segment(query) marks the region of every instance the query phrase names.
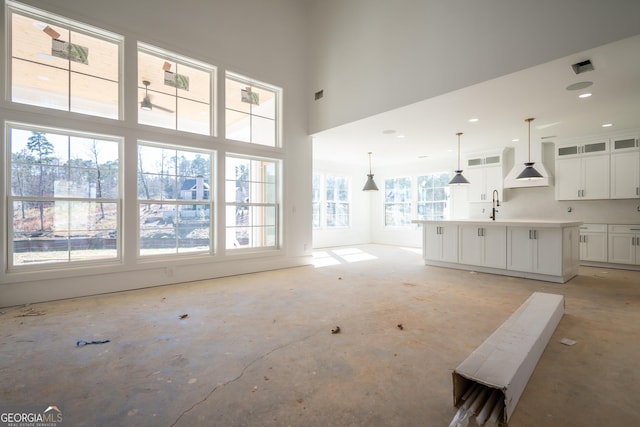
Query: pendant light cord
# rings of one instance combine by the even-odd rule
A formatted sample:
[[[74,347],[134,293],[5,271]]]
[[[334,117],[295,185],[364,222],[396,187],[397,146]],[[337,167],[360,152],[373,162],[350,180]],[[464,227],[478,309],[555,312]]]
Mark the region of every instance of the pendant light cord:
[[[456,133],[456,134],[458,137],[458,170],[460,170],[460,136],[464,133],[460,132]]]
[[[372,167],[371,156],[372,152],[368,152],[369,158],[370,169],[369,173],[371,176],[372,172]]]
[[[524,120],[527,122],[528,122],[528,160],[529,164],[531,162],[530,151],[530,136],[531,130],[530,132],[531,125],[531,121],[535,120],[533,119],[535,118],[528,118]]]

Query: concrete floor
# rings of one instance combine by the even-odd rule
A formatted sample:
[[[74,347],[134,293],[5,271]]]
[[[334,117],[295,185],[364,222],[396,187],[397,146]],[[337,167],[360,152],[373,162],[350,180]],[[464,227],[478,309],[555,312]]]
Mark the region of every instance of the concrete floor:
[[[339,263],[319,268],[304,267],[114,294],[2,309],[0,316],[0,408],[58,406],[68,426],[448,426],[456,410],[452,402],[452,371],[535,291],[565,294],[566,310],[530,380],[509,423],[511,427],[640,425],[640,369],[640,272],[581,267],[579,275],[565,285],[424,266],[419,253],[396,247],[365,245],[351,251],[327,249],[325,260]],[[106,340],[110,343],[76,347],[76,340]],[[565,337],[578,342],[571,347],[558,342]],[[330,333],[337,325],[342,329],[338,335]]]

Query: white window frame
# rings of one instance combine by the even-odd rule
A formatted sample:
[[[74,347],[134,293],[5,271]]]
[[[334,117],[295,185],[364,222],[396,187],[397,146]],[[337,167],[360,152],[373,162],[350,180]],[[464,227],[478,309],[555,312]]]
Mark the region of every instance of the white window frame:
[[[231,71],[226,71],[225,80],[229,79],[251,87],[254,87],[273,92],[275,93],[275,116],[274,120],[275,132],[274,139],[275,137],[274,145],[269,145],[257,143],[253,141],[244,141],[231,138],[227,133],[227,112],[232,109],[228,108],[226,98],[230,95],[225,93],[224,109],[225,113],[225,128],[224,132],[225,138],[231,141],[236,141],[240,143],[253,145],[257,147],[282,148],[282,100],[282,88],[263,82],[251,78]],[[252,119],[255,115],[249,112],[249,118]],[[252,125],[250,125],[250,132],[251,134]]]
[[[448,219],[450,215],[450,199],[451,201],[450,187],[448,183],[451,177],[450,172],[441,172],[439,173],[432,173],[418,176],[416,186],[416,217],[421,220],[433,220]],[[441,200],[427,200],[422,197],[426,195],[426,190],[421,187],[422,179],[428,179],[429,176],[433,180],[437,179],[436,177],[441,178],[446,177],[447,184],[443,185],[442,187],[431,187],[432,190],[443,188],[445,195],[445,199]],[[437,203],[444,203],[443,215],[440,217],[436,217],[433,215],[427,215],[420,213],[422,205],[435,204]]]
[[[7,249],[7,268],[8,272],[40,271],[54,269],[66,269],[84,266],[98,266],[108,264],[121,263],[122,249],[122,230],[123,226],[122,207],[122,196],[124,184],[123,161],[123,153],[124,137],[100,134],[93,132],[83,132],[65,129],[12,122],[5,122],[5,161],[4,168],[8,171],[12,170],[11,130],[16,129],[33,132],[52,133],[69,137],[92,138],[108,141],[112,141],[118,144],[118,195],[114,198],[95,198],[64,196],[14,196],[11,187],[11,179],[9,173],[5,190],[7,197],[6,214],[8,232],[4,244]],[[116,253],[114,257],[87,260],[33,263],[29,265],[14,265],[13,234],[12,208],[15,201],[69,202],[94,203],[102,202],[115,204],[117,224],[115,232],[117,237],[116,246]],[[70,247],[66,254],[72,253]]]
[[[319,218],[317,227],[314,222],[313,228],[316,230],[325,229],[346,229],[351,227],[352,222],[352,182],[351,177],[347,175],[328,173],[315,173],[314,177],[318,176],[319,188],[319,199],[311,201],[315,205],[317,205]],[[347,201],[340,201],[335,191],[333,200],[327,199],[328,184],[329,178],[332,178],[346,181],[347,189]],[[347,205],[347,220],[345,225],[329,225],[331,215],[328,210],[331,203],[337,204]]]
[[[36,104],[13,101],[13,71],[12,62],[13,56],[11,40],[13,36],[12,15],[16,14],[30,18],[43,21],[95,38],[104,40],[118,45],[118,91],[117,116],[114,120],[123,120],[124,88],[123,80],[124,36],[92,26],[43,10],[11,0],[6,0],[6,17],[5,21],[6,27],[6,47],[7,51],[6,64],[6,91],[7,101],[30,106],[32,107],[77,114],[87,114],[92,116],[110,119],[110,117],[73,110],[70,102],[67,109],[54,108]],[[75,73],[68,69],[69,74]],[[71,96],[70,91],[67,96]]]
[[[146,260],[161,257],[181,257],[199,255],[213,255],[216,251],[215,231],[216,217],[215,205],[216,197],[216,192],[211,190],[216,188],[215,175],[216,155],[216,151],[199,149],[187,146],[172,144],[164,144],[140,139],[137,143],[138,151],[141,146],[155,148],[206,154],[210,156],[209,161],[209,174],[210,178],[208,198],[200,201],[195,201],[191,199],[180,199],[177,194],[175,199],[141,199],[139,196],[139,191],[138,187],[139,177],[136,183],[137,217],[137,248],[138,258]],[[177,233],[175,237],[176,245],[172,247],[175,251],[160,251],[156,254],[150,253],[143,253],[141,248],[142,240],[141,236],[142,232],[140,225],[140,214],[141,210],[144,205],[166,205],[175,206],[176,216],[180,212],[181,208],[194,205],[205,206],[209,207],[209,248],[201,250],[187,250],[180,253],[179,237]],[[140,166],[137,161],[136,176],[140,175]],[[176,191],[181,191],[178,187]]]
[[[137,55],[141,52],[150,55],[190,67],[209,74],[209,112],[208,116],[209,122],[209,129],[208,133],[196,132],[191,133],[212,136],[217,136],[217,113],[216,115],[218,101],[216,95],[217,67],[195,59],[191,58],[139,41],[137,43]],[[175,119],[174,126],[168,127],[140,122],[140,102],[144,98],[140,98],[137,105],[138,109],[138,118],[137,123],[143,126],[151,126],[185,132],[192,132],[187,129],[179,129],[179,114],[177,102],[181,97],[177,86],[175,90],[175,95],[165,95],[174,97],[176,101]],[[138,69],[136,85],[141,96],[147,92],[153,93],[159,82],[154,82],[146,89],[141,81],[150,77],[141,75]]]
[[[226,153],[225,160],[225,192],[226,222],[224,226],[225,232],[225,246],[227,253],[240,253],[250,251],[259,251],[280,249],[281,245],[281,216],[282,192],[282,173],[283,161],[279,159],[269,157],[255,156],[233,153]],[[229,158],[240,159],[252,161],[263,161],[273,163],[275,168],[274,202],[257,202],[253,200],[243,201],[236,201],[237,197],[235,192],[237,180],[232,180],[228,179],[226,167],[228,167],[227,161]],[[274,208],[274,224],[275,228],[274,233],[275,240],[273,245],[253,245],[249,237],[250,245],[246,246],[242,245],[238,246],[227,236],[236,229],[243,228],[237,224],[230,225],[228,212],[232,209],[237,212],[239,207],[248,208],[249,212],[252,207],[261,208]],[[245,227],[253,231],[267,228],[269,224],[262,224],[256,225],[250,224]],[[248,182],[251,184],[264,184],[268,182],[260,181],[254,178],[250,175]],[[233,200],[231,200],[231,193],[233,193]]]
[[[384,228],[396,228],[407,227],[411,225],[411,218],[413,206],[412,200],[413,194],[413,179],[409,176],[400,176],[394,177],[385,178],[384,185],[384,198],[383,202]],[[387,189],[387,185],[389,181],[399,182],[401,180],[409,180],[409,188],[404,190],[405,194],[400,194],[401,198],[407,197],[409,200],[397,200],[388,201],[389,192],[393,189]],[[408,205],[408,209],[405,208],[407,219],[401,218],[400,224],[387,224],[387,208],[391,207],[395,217],[397,213],[395,207],[401,207],[404,205]]]

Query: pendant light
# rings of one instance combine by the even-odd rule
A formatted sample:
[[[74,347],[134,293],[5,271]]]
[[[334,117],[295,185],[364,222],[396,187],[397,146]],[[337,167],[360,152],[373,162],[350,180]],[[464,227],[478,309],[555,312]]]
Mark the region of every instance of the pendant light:
[[[544,178],[533,166],[535,162],[531,162],[530,149],[530,134],[531,122],[535,118],[528,118],[524,120],[528,123],[528,162],[525,163],[525,169],[517,176],[516,180],[539,180]]]
[[[454,176],[449,183],[449,185],[456,185],[469,184],[469,181],[462,175],[462,171],[460,167],[460,137],[463,133],[461,132],[455,133],[458,137],[458,169],[454,171],[456,172]]]
[[[367,180],[364,187],[362,191],[378,191],[378,188],[375,183],[373,179],[373,177],[371,165],[371,156],[372,152],[368,152],[369,158],[369,165],[370,167],[369,174],[367,174]]]

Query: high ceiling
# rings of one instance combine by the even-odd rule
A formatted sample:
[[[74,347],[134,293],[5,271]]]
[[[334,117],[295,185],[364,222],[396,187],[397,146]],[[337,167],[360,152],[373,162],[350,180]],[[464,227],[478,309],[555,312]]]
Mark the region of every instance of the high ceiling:
[[[527,149],[527,125],[524,118],[534,117],[531,127],[532,148],[542,140],[556,142],[576,137],[618,133],[623,130],[640,128],[640,35],[602,46],[466,88],[318,133],[313,137],[314,159],[367,164],[367,152],[373,152],[376,166],[397,165],[434,160],[450,166],[455,164],[457,145],[456,132],[463,132],[461,139],[462,154],[507,146],[515,147],[517,153]],[[592,62],[594,70],[576,74],[570,65],[587,60]],[[567,90],[568,86],[582,82],[593,82],[591,86],[581,90]],[[586,92],[593,93],[588,99],[577,97]],[[604,123],[612,123],[612,127],[602,128]],[[478,122],[469,122],[470,118],[477,118]]]

